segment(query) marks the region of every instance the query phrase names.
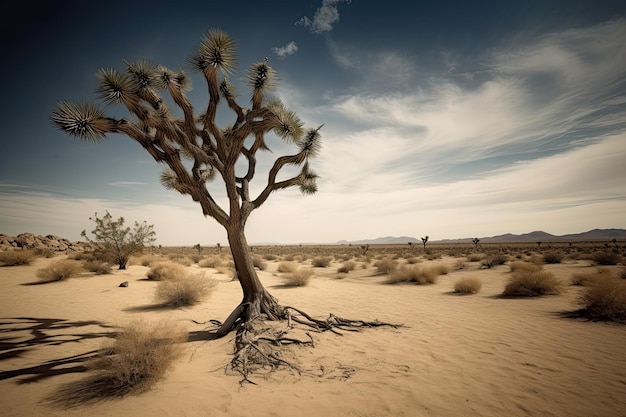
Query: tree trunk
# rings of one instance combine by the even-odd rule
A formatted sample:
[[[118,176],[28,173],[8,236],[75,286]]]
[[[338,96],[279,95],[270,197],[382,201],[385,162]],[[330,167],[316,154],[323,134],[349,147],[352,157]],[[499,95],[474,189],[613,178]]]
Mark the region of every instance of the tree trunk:
[[[253,264],[253,258],[244,233],[243,225],[238,224],[226,228],[229,244],[236,270],[237,277],[240,283],[243,293],[243,298],[239,306],[230,315],[218,331],[218,336],[223,336],[232,330],[240,320],[244,322],[263,314],[270,320],[279,320],[283,315],[282,307],[278,304],[277,300],[266,290],[259,279]]]

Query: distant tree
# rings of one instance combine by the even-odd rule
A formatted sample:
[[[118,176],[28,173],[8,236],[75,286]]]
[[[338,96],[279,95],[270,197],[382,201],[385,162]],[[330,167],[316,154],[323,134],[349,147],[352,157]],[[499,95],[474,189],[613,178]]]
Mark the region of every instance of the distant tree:
[[[208,87],[208,103],[204,111],[198,113],[186,94],[190,87],[190,80],[184,71],[174,71],[144,60],[126,64],[125,71],[102,69],[97,73],[99,98],[110,104],[121,104],[130,114],[131,118],[116,118],[105,115],[96,103],[59,102],[52,113],[51,120],[56,127],[69,134],[88,141],[100,141],[108,133],[119,133],[129,137],[145,149],[156,162],[168,167],[161,175],[161,183],[167,188],[188,196],[199,204],[204,215],[212,217],[225,229],[237,275],[243,292],[243,299],[211,337],[221,337],[236,329],[237,352],[231,364],[246,374],[254,369],[253,364],[258,361],[260,367],[285,365],[283,360],[273,355],[258,355],[261,338],[248,334],[261,323],[260,317],[270,320],[288,320],[291,324],[295,316],[303,313],[291,307],[284,307],[264,288],[255,271],[252,253],[244,233],[247,220],[252,212],[262,206],[274,192],[297,186],[304,195],[317,192],[317,174],[310,168],[310,162],[321,150],[320,127],[305,129],[299,117],[279,100],[268,95],[276,84],[276,74],[266,58],[251,65],[248,70],[246,80],[251,92],[251,107],[243,107],[237,102],[234,87],[228,79],[236,68],[236,50],[234,40],[222,30],[213,29],[205,35],[189,60],[190,68],[203,77]],[[277,138],[296,148],[293,154],[276,157],[265,177],[266,182],[254,196],[250,186],[257,172],[257,156],[270,149],[268,140]],[[305,314],[299,320],[318,330],[330,330],[336,327],[356,326],[357,322],[341,321],[335,315],[329,320],[316,320]],[[218,106],[222,98],[233,113],[234,123],[224,126],[217,125]],[[227,207],[217,204],[215,189],[225,190]],[[178,112],[172,112],[160,94],[168,96],[178,108]],[[207,187],[216,176],[223,183],[223,187]],[[275,342],[280,345],[280,335]]]
[[[202,252],[202,248],[200,244],[199,243],[195,245],[194,246],[193,248],[197,250],[199,256]]]
[[[424,236],[426,237],[422,237],[421,239],[423,243],[424,250],[426,250],[426,245],[428,241],[429,237],[430,236]]]
[[[473,238],[472,241],[475,246],[475,250],[478,250],[478,245],[480,241],[480,239],[478,238]]]
[[[95,237],[91,240],[84,229],[81,234],[88,241],[96,246],[98,252],[100,252],[105,259],[109,259],[119,265],[120,270],[126,269],[127,264],[131,256],[141,252],[147,245],[151,245],[155,240],[156,234],[153,229],[153,225],[148,225],[145,221],[141,223],[135,222],[133,228],[124,226],[125,220],[121,216],[115,221],[110,213],[106,210],[106,214],[100,218],[97,213],[89,219],[96,223],[95,229],[90,232]]]

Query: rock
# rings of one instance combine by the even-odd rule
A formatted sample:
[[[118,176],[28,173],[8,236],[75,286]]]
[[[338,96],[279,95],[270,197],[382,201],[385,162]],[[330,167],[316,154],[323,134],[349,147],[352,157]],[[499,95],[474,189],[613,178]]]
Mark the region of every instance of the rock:
[[[128,281],[126,281],[122,282],[119,286],[120,287],[128,287],[129,284]]]

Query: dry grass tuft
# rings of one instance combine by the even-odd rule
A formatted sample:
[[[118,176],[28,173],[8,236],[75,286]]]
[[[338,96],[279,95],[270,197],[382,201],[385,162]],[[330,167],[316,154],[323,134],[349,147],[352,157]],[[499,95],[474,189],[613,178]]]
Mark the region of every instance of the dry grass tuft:
[[[555,251],[551,251],[544,254],[543,255],[543,262],[544,262],[548,264],[554,264],[561,263],[564,257],[563,253],[561,252]]]
[[[186,269],[183,265],[174,262],[164,261],[165,262],[160,262],[153,265],[151,267],[147,274],[147,278],[154,281],[174,280],[178,280],[183,279],[188,275]]]
[[[530,263],[522,261],[516,261],[514,262],[513,262],[509,265],[511,272],[521,271],[534,272],[540,271],[542,269],[541,265],[536,264],[534,263]]]
[[[284,285],[293,287],[294,286],[304,286],[308,285],[309,279],[315,274],[311,268],[299,268],[297,270],[287,274],[282,277],[284,281]]]
[[[503,292],[504,296],[535,296],[560,294],[562,287],[562,283],[550,272],[542,270],[533,271],[531,270],[516,270],[511,277]]]
[[[69,260],[60,260],[36,271],[36,276],[42,282],[47,282],[58,281],[69,278],[76,275],[82,271],[81,265],[75,261]]]
[[[329,266],[333,258],[329,257],[316,257],[312,259],[312,265],[315,267],[319,267],[324,268]]]
[[[221,257],[217,256],[209,256],[199,262],[199,266],[203,268],[211,268],[216,269],[222,265],[223,265],[223,260]]]
[[[606,268],[599,267],[595,271],[587,272],[582,272],[573,274],[571,282],[572,285],[588,286],[593,284],[598,281],[612,278],[612,272]]]
[[[211,294],[217,283],[214,279],[207,278],[202,274],[188,275],[184,278],[175,280],[164,280],[159,283],[156,289],[155,298],[159,304],[174,307],[190,306],[204,300]]]
[[[264,271],[267,267],[267,263],[259,256],[253,256],[253,263],[254,267],[259,269],[260,270]]]
[[[163,377],[172,364],[183,352],[182,343],[187,340],[187,332],[180,324],[169,321],[148,322],[141,320],[132,323],[117,334],[114,342],[102,350],[100,355],[89,364],[92,374],[85,379],[73,382],[63,386],[47,399],[50,403],[67,408],[80,407],[86,404],[113,398],[120,398],[130,394],[145,392]]]
[[[112,265],[108,263],[93,259],[93,260],[84,261],[82,265],[84,270],[95,273],[97,275],[104,275],[112,273]]]
[[[0,264],[3,264],[5,266],[12,266],[29,265],[37,258],[34,252],[30,250],[12,250],[10,251],[4,251],[0,252]]]
[[[600,320],[622,322],[626,322],[626,281],[617,278],[609,277],[603,277],[605,278],[596,280],[584,289],[577,302],[583,308],[577,312],[582,316],[594,320]]]
[[[288,262],[281,262],[278,264],[277,271],[281,273],[291,273],[297,270],[298,269],[298,265],[296,263],[287,261]]]
[[[374,265],[377,269],[377,273],[382,274],[389,274],[393,272],[397,269],[399,265],[397,261],[389,258],[383,258],[377,261],[376,261]]]
[[[391,272],[386,282],[392,284],[403,282],[413,282],[420,285],[435,283],[438,275],[437,268],[429,267],[424,267],[413,265],[401,265]]]
[[[338,268],[338,273],[347,273],[354,270],[356,267],[356,262],[349,260],[347,261],[345,261],[342,266]]]
[[[620,262],[622,258],[620,254],[613,251],[606,250],[601,252],[594,253],[592,257],[593,261],[600,265],[616,265]]]
[[[466,277],[460,279],[455,282],[454,287],[454,292],[461,294],[473,294],[478,293],[482,286],[482,282],[478,279],[473,277]]]

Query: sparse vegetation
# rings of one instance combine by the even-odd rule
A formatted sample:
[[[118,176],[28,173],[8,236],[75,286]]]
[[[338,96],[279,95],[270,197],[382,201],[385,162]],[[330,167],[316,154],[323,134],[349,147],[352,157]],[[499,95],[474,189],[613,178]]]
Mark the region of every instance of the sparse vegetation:
[[[347,261],[345,261],[342,266],[338,268],[338,273],[347,273],[354,270],[356,267],[356,262],[349,260]]]
[[[612,278],[611,271],[606,268],[600,267],[592,271],[573,273],[571,283],[573,285],[587,286],[591,285],[600,280],[604,280]]]
[[[298,269],[298,265],[296,263],[292,262],[280,262],[277,267],[277,271],[281,273],[291,273],[297,270]]]
[[[113,343],[102,349],[100,355],[89,364],[88,368],[94,371],[86,379],[73,382],[61,387],[49,400],[67,406],[76,406],[105,398],[117,398],[146,391],[162,378],[177,358],[181,356],[183,349],[182,343],[187,340],[187,331],[178,323],[167,321],[150,322],[143,320],[137,320],[124,328],[117,334]]]
[[[183,279],[187,273],[185,267],[181,264],[169,261],[165,261],[154,264],[150,269],[147,274],[147,278],[154,281],[161,281],[168,280],[173,281]]]
[[[382,258],[374,263],[378,274],[390,274],[398,268],[399,263],[395,260],[388,258]]]
[[[550,272],[542,270],[535,271],[524,269],[519,269],[513,272],[503,292],[503,296],[526,296],[530,297],[535,296],[560,294],[562,287],[562,283]]]
[[[283,279],[286,286],[304,286],[308,285],[310,278],[315,274],[311,268],[300,268],[292,272],[283,275]]]
[[[439,274],[436,268],[418,266],[414,265],[401,265],[391,272],[386,282],[393,284],[403,282],[413,282],[420,285],[428,284],[432,284],[436,282],[436,279]]]
[[[209,296],[216,285],[216,281],[205,277],[204,274],[189,274],[184,277],[173,280],[164,280],[160,281],[157,287],[155,297],[157,302],[161,304],[173,307],[191,306],[205,299]]]
[[[254,267],[259,269],[260,270],[264,271],[267,267],[267,263],[259,256],[253,256],[253,263]]]
[[[582,316],[594,320],[599,320],[614,321],[626,323],[626,281],[612,277],[603,277],[603,279],[596,279],[584,288],[578,300],[578,305],[583,307],[577,312]]]
[[[94,259],[92,260],[84,261],[82,265],[84,270],[95,273],[97,275],[104,275],[112,273],[112,265],[106,262],[99,261],[99,260]]]
[[[551,251],[543,254],[543,261],[548,264],[554,264],[561,263],[563,259],[563,253],[555,251]]]
[[[46,267],[37,270],[36,274],[38,279],[43,282],[61,281],[76,275],[82,271],[80,264],[75,261],[65,259],[63,260],[56,261]]]
[[[12,250],[10,251],[4,251],[0,252],[0,264],[7,266],[12,266],[29,265],[37,258],[34,252],[30,250]]]
[[[620,254],[613,251],[605,250],[603,251],[597,252],[593,254],[592,259],[595,262],[600,265],[616,265],[620,262],[621,258]]]
[[[482,286],[482,282],[478,278],[472,277],[467,277],[457,280],[454,284],[454,292],[461,294],[473,294],[478,293]]]
[[[325,268],[329,266],[332,260],[332,258],[328,256],[324,256],[326,257],[316,257],[312,259],[312,265],[315,267]]]

